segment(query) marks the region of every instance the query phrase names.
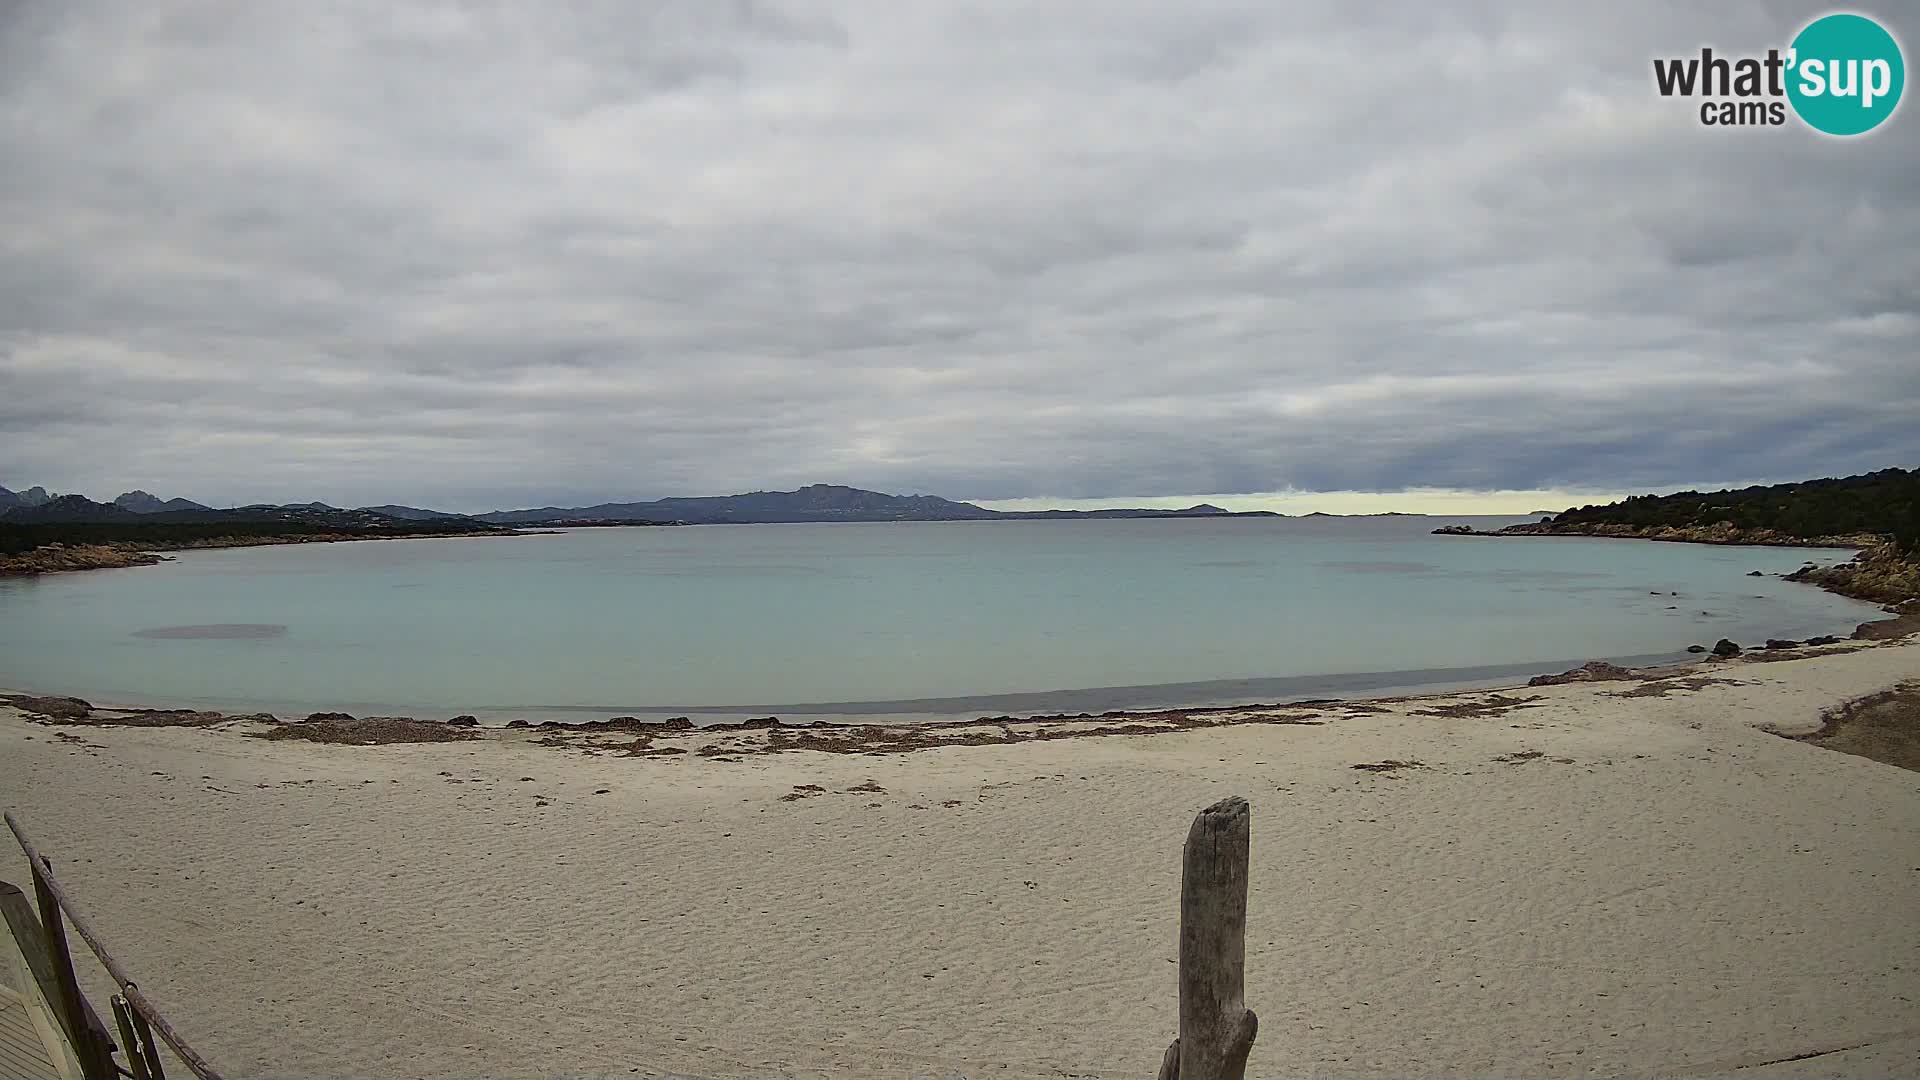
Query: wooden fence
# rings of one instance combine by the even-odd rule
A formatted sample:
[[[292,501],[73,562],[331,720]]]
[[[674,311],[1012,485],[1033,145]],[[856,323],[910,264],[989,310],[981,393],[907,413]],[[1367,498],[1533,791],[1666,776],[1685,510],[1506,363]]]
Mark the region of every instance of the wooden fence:
[[[1183,853],[1178,969],[1178,1029],[1162,1060],[1157,1080],[1242,1080],[1258,1019],[1243,1003],[1246,917],[1250,850],[1250,809],[1246,800],[1233,796],[1200,811],[1190,827]],[[38,922],[0,901],[46,998],[53,1006],[87,1080],[165,1080],[155,1035],[171,1047],[181,1063],[199,1080],[222,1080],[219,1074],[164,1019],[100,941],[61,886],[49,861],[30,840],[11,811],[4,817],[30,861],[39,914]],[[122,1044],[117,1048],[78,988],[65,933],[69,921],[119,987],[111,1001]],[[125,1067],[115,1060],[116,1050],[128,1059]]]
[[[139,1080],[166,1080],[155,1035],[168,1044],[181,1063],[199,1080],[221,1080],[220,1075],[172,1027],[144,995],[79,912],[56,877],[50,860],[34,845],[11,810],[4,817],[29,861],[39,919],[17,910],[20,905],[4,905],[10,927],[79,1064],[85,1080],[116,1080],[124,1075]],[[111,976],[118,990],[110,1000],[122,1043],[117,1047],[79,989],[65,930],[69,923]],[[127,1058],[124,1066],[114,1059],[117,1050]]]

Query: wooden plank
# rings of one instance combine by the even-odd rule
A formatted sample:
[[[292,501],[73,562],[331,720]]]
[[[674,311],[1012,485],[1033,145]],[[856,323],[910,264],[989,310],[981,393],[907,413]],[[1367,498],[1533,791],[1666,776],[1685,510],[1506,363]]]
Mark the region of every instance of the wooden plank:
[[[61,1033],[77,1057],[83,1057],[82,1047],[90,1044],[100,1047],[106,1055],[111,1053],[113,1042],[104,1025],[84,997],[80,998],[80,1013],[86,1034],[78,1036],[69,1026],[69,1018],[59,1007],[59,983],[49,953],[48,944],[32,905],[18,887],[0,880],[0,913],[34,980],[38,993],[61,1028]]]
[[[67,1080],[60,1060],[53,1056],[59,1052],[58,1047],[47,1044],[46,1037],[51,1031],[44,1032],[33,1020],[26,999],[10,991],[0,990],[0,1076],[13,1080]]]
[[[1179,959],[1179,1032],[1163,1059],[1159,1074],[1161,1080],[1243,1080],[1248,1055],[1257,1032],[1257,1016],[1244,1007],[1245,928],[1250,848],[1250,808],[1245,800],[1234,796],[1212,805],[1195,817],[1184,848]]]

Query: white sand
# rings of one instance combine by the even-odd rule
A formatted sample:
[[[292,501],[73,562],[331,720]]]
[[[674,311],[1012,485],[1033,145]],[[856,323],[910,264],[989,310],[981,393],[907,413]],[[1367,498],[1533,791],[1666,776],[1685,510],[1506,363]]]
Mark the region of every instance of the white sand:
[[[1920,640],[1790,662],[1725,664],[1713,673],[1739,681],[1660,697],[1616,698],[1620,683],[1538,689],[1542,706],[1479,719],[1408,715],[1436,701],[1401,703],[1376,716],[1329,709],[1327,726],[1262,726],[869,756],[801,752],[743,759],[593,757],[528,741],[358,748],[261,741],[215,730],[51,728],[0,712],[0,801],[19,808],[145,988],[231,1077],[557,1076],[675,1072],[715,1076],[1151,1076],[1173,1031],[1178,850],[1193,812],[1225,794],[1245,794],[1254,808],[1247,1002],[1262,1018],[1249,1074],[1263,1077],[1920,1076],[1920,775],[1768,734],[1757,726],[1812,727],[1822,708],[1920,674]],[[1350,767],[1392,757],[1430,766],[1383,776]],[[831,793],[789,802],[779,796],[809,782]],[[9,851],[0,876],[21,883],[25,864]],[[1546,756],[1514,765],[1493,758],[1533,749]],[[871,779],[885,794],[843,792]]]

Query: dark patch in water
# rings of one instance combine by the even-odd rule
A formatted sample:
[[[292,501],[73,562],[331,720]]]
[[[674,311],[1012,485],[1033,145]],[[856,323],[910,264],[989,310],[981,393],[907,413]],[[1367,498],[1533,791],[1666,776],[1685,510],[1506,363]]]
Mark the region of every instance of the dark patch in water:
[[[1413,562],[1391,561],[1334,561],[1319,563],[1322,568],[1357,573],[1383,573],[1424,574],[1439,572],[1440,568],[1432,564]]]
[[[284,636],[288,626],[281,624],[207,624],[148,628],[133,632],[133,636],[145,638],[176,639],[264,639]]]

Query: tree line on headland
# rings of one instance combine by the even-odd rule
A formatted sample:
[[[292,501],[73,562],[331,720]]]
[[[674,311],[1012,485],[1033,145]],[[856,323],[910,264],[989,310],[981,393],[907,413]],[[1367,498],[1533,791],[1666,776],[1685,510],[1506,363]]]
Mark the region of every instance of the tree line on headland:
[[[1920,554],[1920,470],[1891,468],[1861,475],[1713,492],[1684,491],[1666,495],[1638,495],[1610,505],[1577,507],[1554,516],[1546,531],[1576,533],[1593,526],[1620,525],[1646,530],[1711,528],[1723,523],[1743,532],[1774,533],[1805,540],[1866,535],[1884,536],[1905,556]]]
[[[1612,504],[1573,508],[1539,520],[1484,533],[1464,525],[1442,526],[1435,533],[1486,536],[1582,536],[1732,545],[1851,546],[1861,549],[1850,562],[1824,567],[1808,566],[1787,576],[1854,598],[1915,609],[1920,606],[1920,470],[1891,468],[1861,475],[1702,493],[1694,491],[1632,497]]]

